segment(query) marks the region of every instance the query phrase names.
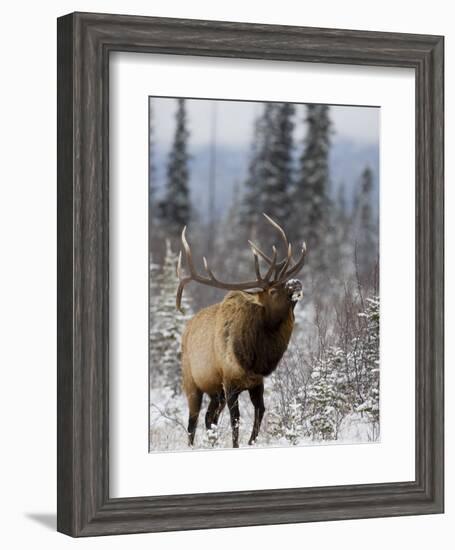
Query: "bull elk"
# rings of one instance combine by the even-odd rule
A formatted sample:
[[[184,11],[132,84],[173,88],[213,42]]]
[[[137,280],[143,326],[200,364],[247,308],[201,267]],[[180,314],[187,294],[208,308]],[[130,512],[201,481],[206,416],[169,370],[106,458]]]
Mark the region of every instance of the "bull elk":
[[[264,213],[265,218],[279,233],[287,251],[286,257],[277,262],[277,248],[273,247],[271,257],[262,252],[256,245],[249,241],[253,254],[256,278],[250,281],[235,283],[221,282],[212,272],[204,256],[203,261],[206,275],[198,274],[194,265],[190,247],[186,238],[186,226],[182,232],[181,238],[189,274],[185,275],[182,270],[182,250],[179,255],[177,271],[180,282],[177,292],[176,305],[181,312],[181,299],[185,285],[192,281],[205,285],[230,291],[222,301],[203,309],[188,321],[182,339],[182,359],[183,387],[188,401],[189,411],[188,430],[189,446],[193,445],[198,418],[204,392],[210,397],[205,419],[206,429],[216,427],[220,414],[227,402],[231,420],[233,447],[238,447],[240,413],[238,399],[241,392],[247,389],[254,408],[254,422],[249,444],[254,444],[257,438],[264,413],[264,378],[274,371],[287,348],[294,325],[294,306],[302,297],[302,283],[294,277],[303,267],[307,246],[303,243],[299,259],[294,263],[292,256],[292,248],[283,229]],[[265,275],[261,275],[259,257],[269,266]]]

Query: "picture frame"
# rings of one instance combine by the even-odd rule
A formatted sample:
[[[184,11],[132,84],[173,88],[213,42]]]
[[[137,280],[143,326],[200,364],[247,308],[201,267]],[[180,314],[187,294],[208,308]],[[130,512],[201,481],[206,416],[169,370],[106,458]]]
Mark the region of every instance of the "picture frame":
[[[443,351],[444,347],[444,222],[443,218],[444,148],[443,122],[444,112],[444,37],[435,36],[131,16],[83,13],[74,13],[58,18],[58,169],[58,453],[57,530],[74,537],[116,534],[211,528],[438,513],[443,513],[444,491]],[[415,481],[352,485],[120,498],[109,497],[109,75],[109,53],[118,51],[390,67],[405,67],[415,70],[416,126],[415,132],[416,258],[415,473]]]

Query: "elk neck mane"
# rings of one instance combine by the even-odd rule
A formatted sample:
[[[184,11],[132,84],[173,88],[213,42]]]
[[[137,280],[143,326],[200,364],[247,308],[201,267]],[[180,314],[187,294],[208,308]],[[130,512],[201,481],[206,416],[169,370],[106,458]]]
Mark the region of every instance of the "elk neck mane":
[[[223,321],[223,334],[226,344],[230,346],[238,362],[245,371],[264,376],[271,374],[276,368],[286,350],[292,333],[294,322],[294,314],[291,306],[279,316],[275,313],[272,317],[265,306],[260,303],[257,294],[251,294],[240,291],[235,291],[228,294],[220,305],[219,312]]]

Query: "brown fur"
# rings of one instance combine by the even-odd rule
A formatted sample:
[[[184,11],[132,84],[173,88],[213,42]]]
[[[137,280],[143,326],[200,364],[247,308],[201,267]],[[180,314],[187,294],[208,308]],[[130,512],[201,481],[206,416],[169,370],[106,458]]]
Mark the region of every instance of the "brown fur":
[[[182,359],[183,385],[188,401],[190,413],[189,431],[190,443],[192,445],[203,392],[212,397],[211,406],[206,418],[206,424],[210,427],[212,419],[217,419],[226,399],[231,412],[234,446],[238,446],[238,408],[237,399],[240,392],[248,389],[255,408],[255,425],[250,443],[256,439],[263,413],[263,378],[274,371],[287,348],[292,333],[294,322],[293,304],[283,285],[279,285],[273,288],[254,293],[239,291],[229,292],[222,302],[203,309],[188,322],[182,340]]]

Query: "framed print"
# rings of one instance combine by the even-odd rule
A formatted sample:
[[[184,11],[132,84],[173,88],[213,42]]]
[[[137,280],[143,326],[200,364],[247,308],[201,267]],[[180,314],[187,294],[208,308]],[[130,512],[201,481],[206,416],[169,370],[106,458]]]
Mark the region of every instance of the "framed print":
[[[58,530],[72,536],[83,536],[435,513],[443,512],[443,37],[114,15],[74,13],[58,19]]]

